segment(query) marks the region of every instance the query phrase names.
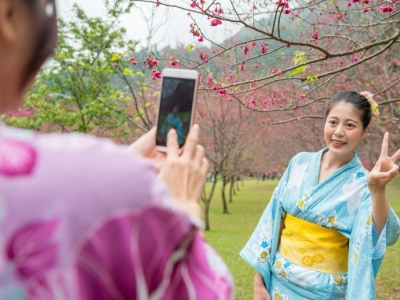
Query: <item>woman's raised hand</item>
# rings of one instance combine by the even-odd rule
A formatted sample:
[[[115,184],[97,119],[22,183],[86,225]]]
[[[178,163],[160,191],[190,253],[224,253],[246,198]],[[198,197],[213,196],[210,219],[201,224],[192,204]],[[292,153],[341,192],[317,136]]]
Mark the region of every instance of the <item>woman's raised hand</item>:
[[[391,157],[388,156],[388,151],[389,133],[386,132],[383,139],[382,147],[380,156],[377,162],[374,167],[368,175],[368,183],[369,187],[384,188],[388,182],[390,182],[398,173],[399,167],[395,162],[400,159],[400,149]]]
[[[199,204],[202,190],[205,183],[207,173],[210,165],[204,156],[205,154],[204,148],[198,144],[199,138],[199,125],[194,125],[189,131],[183,151],[181,155],[179,153],[179,147],[177,134],[174,128],[170,130],[167,137],[167,156],[165,164],[160,170],[159,177],[167,183],[175,202],[185,209],[187,212],[200,218],[201,214],[201,210]]]

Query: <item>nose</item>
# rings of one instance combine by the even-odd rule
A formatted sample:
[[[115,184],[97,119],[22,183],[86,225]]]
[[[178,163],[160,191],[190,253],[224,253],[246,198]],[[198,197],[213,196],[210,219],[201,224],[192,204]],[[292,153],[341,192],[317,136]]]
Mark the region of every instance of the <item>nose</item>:
[[[344,126],[341,125],[337,126],[336,131],[335,129],[334,135],[340,137],[338,136],[343,136],[343,127]]]

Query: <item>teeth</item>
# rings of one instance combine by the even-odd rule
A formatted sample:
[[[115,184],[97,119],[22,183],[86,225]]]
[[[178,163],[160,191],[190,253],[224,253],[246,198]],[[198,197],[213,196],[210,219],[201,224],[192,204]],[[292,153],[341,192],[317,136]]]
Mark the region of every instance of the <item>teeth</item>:
[[[335,144],[345,144],[345,142],[333,141]]]

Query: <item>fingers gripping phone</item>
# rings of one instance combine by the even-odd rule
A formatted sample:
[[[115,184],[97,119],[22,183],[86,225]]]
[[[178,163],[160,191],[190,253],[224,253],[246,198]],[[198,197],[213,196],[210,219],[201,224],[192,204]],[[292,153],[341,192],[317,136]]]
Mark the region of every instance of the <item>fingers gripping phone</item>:
[[[198,80],[199,72],[192,70],[167,68],[162,71],[162,86],[158,105],[157,122],[156,149],[159,151],[166,152],[166,147],[167,135],[170,129],[175,129],[177,133],[180,149],[185,143],[186,137],[192,124],[193,125],[195,104],[197,94]]]

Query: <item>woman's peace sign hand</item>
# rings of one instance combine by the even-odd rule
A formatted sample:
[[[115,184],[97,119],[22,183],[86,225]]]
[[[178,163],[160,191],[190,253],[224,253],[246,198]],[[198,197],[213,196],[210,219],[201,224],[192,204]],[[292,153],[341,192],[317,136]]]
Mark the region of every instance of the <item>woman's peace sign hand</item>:
[[[368,175],[367,179],[369,187],[380,188],[384,188],[388,182],[389,182],[397,175],[399,170],[399,166],[395,163],[400,157],[400,149],[391,157],[388,156],[388,150],[389,134],[390,133],[386,132],[383,139],[382,147],[380,156],[377,162],[374,167]]]

